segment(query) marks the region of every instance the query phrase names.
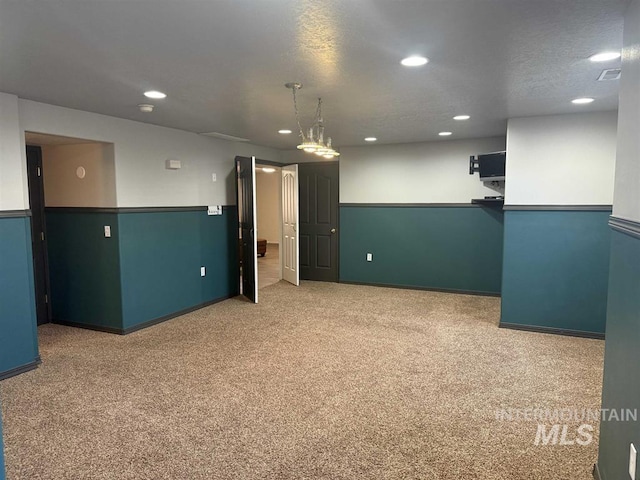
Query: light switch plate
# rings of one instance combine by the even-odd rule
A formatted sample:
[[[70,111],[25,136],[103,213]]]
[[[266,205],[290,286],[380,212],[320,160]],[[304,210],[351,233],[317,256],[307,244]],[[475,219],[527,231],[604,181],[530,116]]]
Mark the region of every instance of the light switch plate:
[[[206,275],[206,270],[204,266],[201,266],[200,272],[202,278],[203,277]]]
[[[372,261],[372,253],[367,253],[366,258],[367,261],[370,262]]]
[[[633,443],[630,444],[629,463],[629,473],[630,477],[632,480],[636,480],[636,465],[637,451]]]
[[[217,181],[217,177],[216,173],[212,173],[212,181],[215,182]]]
[[[208,206],[207,214],[211,216],[212,215],[222,215],[222,206],[220,205],[216,205],[218,206]]]
[[[111,236],[111,230],[110,226],[106,225],[105,227],[104,225],[104,235],[106,238],[110,238]]]

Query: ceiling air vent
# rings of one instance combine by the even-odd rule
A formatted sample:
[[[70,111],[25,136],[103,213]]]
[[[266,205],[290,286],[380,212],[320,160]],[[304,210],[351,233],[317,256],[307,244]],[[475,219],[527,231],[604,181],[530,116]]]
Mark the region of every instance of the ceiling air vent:
[[[217,132],[208,132],[206,133],[201,133],[201,135],[214,137],[217,138],[238,142],[248,142],[251,140],[244,138],[235,136]]]
[[[600,81],[619,80],[621,75],[621,69],[619,68],[615,68],[611,69],[604,69],[598,78],[598,81]]]

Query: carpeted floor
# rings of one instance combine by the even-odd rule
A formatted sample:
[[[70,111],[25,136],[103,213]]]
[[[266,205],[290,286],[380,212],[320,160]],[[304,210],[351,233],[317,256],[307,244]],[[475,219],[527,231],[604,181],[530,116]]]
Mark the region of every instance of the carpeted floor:
[[[281,282],[262,289],[259,306],[235,298],[125,337],[53,325],[39,328],[43,364],[38,370],[0,382],[4,422],[8,479],[426,479],[501,479],[587,480],[596,457],[597,444],[534,446],[537,421],[497,421],[495,411],[500,408],[600,408],[603,341],[498,329],[499,299],[495,298],[325,283],[303,282],[299,288]]]

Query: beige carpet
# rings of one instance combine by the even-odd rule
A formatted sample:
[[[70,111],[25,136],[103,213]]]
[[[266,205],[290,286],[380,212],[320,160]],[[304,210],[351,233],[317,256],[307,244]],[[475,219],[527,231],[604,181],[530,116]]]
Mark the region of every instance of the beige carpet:
[[[296,287],[281,282],[261,290],[261,304],[255,306],[236,298],[125,337],[59,326],[46,326],[39,330],[43,365],[37,370],[0,383],[4,421],[8,480],[29,479],[510,479],[589,480],[598,445],[534,446],[537,422],[496,421],[496,408],[599,408],[604,342],[591,340],[497,329],[500,299],[493,298],[311,282]]]

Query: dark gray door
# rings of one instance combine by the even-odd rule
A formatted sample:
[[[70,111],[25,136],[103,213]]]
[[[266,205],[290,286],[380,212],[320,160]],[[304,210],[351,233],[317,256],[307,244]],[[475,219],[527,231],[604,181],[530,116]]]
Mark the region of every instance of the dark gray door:
[[[255,178],[255,158],[235,157],[236,168],[237,199],[240,241],[240,253],[242,288],[242,294],[255,303],[258,303],[258,281],[255,228],[256,222],[255,193],[256,189]]]
[[[338,162],[328,162],[324,163],[299,163],[299,231],[300,267],[300,278],[307,280],[338,282],[338,209],[339,167]]]
[[[49,300],[49,280],[46,237],[45,214],[42,157],[41,148],[36,146],[26,146],[26,152],[29,194],[31,214],[32,248],[34,275],[37,325],[51,322],[51,312]]]

